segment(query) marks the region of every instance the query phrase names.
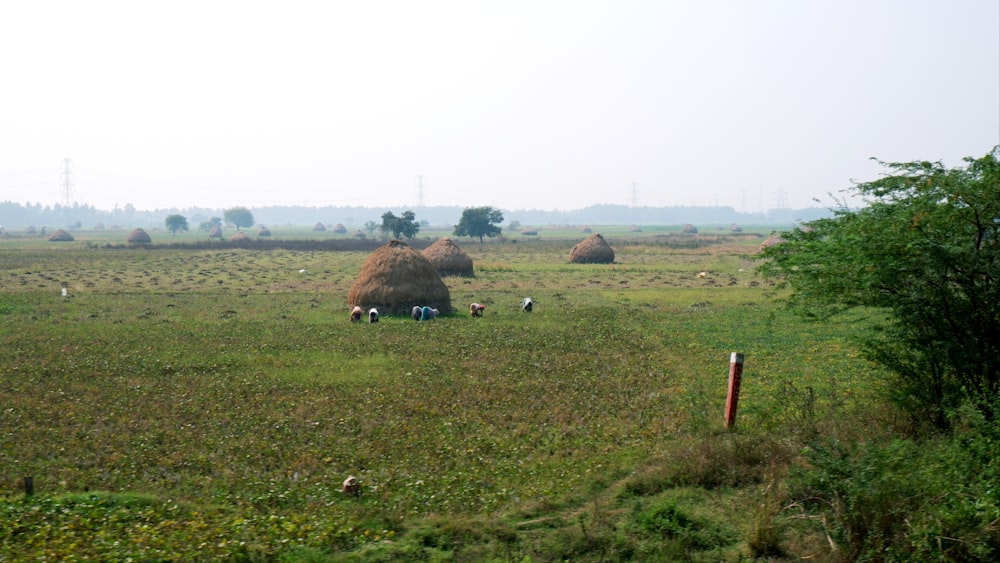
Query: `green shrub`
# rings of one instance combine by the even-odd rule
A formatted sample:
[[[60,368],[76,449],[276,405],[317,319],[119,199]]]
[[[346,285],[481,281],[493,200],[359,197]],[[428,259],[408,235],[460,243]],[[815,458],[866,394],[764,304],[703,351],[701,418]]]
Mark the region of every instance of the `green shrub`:
[[[790,479],[791,495],[820,516],[830,525],[826,532],[850,560],[929,559],[956,561],[996,559],[1000,552],[1000,463],[995,454],[1000,444],[1000,429],[995,422],[981,421],[972,428],[965,427],[959,435],[921,440],[898,440],[852,444],[834,443],[814,446],[807,453],[808,467],[793,472]]]
[[[646,506],[635,504],[625,525],[638,539],[640,559],[646,559],[656,556],[673,558],[678,555],[678,551],[684,554],[713,550],[729,545],[734,540],[719,525],[690,515],[679,507],[673,499],[659,499]],[[644,542],[643,540],[656,539],[656,542]]]

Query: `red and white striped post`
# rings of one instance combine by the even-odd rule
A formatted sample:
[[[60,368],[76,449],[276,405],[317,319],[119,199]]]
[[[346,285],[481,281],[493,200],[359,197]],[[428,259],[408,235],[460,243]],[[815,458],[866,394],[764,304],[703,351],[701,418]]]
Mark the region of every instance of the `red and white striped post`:
[[[728,429],[734,425],[736,416],[744,358],[743,354],[733,352],[731,355],[727,396],[725,410],[725,427]]]

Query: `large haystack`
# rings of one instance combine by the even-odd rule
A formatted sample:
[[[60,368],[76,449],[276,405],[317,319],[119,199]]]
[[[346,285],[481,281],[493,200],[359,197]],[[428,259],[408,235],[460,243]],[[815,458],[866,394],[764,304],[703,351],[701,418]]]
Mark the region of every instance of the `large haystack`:
[[[346,226],[341,223],[337,223],[333,228],[333,232],[336,234],[346,234],[347,230]]]
[[[415,305],[434,307],[443,314],[452,313],[449,290],[430,261],[419,252],[399,240],[393,240],[374,251],[365,262],[358,277],[350,288],[348,298],[348,309],[358,305],[364,309],[377,308],[381,314],[400,315],[409,315]]]
[[[784,240],[780,235],[776,234],[772,234],[762,242],[760,246],[760,250],[762,251],[766,248],[782,243]]]
[[[474,276],[473,260],[458,246],[449,238],[443,237],[423,250],[421,254],[430,261],[441,276]]]
[[[47,240],[52,241],[73,241],[74,239],[70,233],[63,229],[58,229],[49,236]]]
[[[258,232],[258,237],[268,237],[273,236],[271,232],[267,227],[261,226]]]
[[[316,231],[327,231],[326,226],[321,222],[319,222],[314,225],[313,230]]]
[[[245,232],[239,231],[233,234],[229,239],[231,241],[237,241],[248,240],[250,237]]]
[[[570,262],[575,263],[613,263],[615,258],[614,250],[610,246],[598,232],[591,235],[573,247],[570,254]]]
[[[151,237],[143,228],[137,228],[131,231],[127,237],[127,242],[134,244],[147,244],[151,243]]]
[[[680,230],[681,234],[697,234],[699,229],[692,224],[684,224]]]

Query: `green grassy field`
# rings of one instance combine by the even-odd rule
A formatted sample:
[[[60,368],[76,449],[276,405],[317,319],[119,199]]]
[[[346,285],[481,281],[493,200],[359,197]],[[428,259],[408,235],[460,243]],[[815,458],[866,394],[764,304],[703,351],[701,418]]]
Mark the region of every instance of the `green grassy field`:
[[[347,294],[368,252],[157,247],[157,243],[203,240],[203,234],[155,235],[152,247],[129,248],[107,233],[80,233],[72,243],[0,240],[0,512],[0,559],[559,561],[687,559],[736,561],[750,557],[749,544],[777,519],[785,519],[781,541],[793,558],[819,554],[824,539],[768,503],[805,441],[819,432],[850,437],[876,428],[884,411],[874,401],[884,377],[859,358],[851,337],[867,329],[863,319],[811,326],[781,310],[778,291],[755,275],[753,254],[767,232],[686,236],[649,229],[637,234],[619,227],[600,230],[617,253],[614,265],[573,265],[568,252],[583,236],[506,237],[498,241],[456,240],[476,264],[473,278],[445,278],[456,312],[428,323],[385,317],[375,325],[348,322]],[[730,352],[746,354],[738,424],[723,428]],[[363,487],[358,498],[339,492],[347,475],[357,475]],[[472,319],[463,308],[473,300],[487,305],[484,318]],[[519,312],[520,298],[530,295],[538,302],[534,314]],[[272,229],[276,239],[310,235]],[[34,496],[21,490],[26,476],[33,477]]]

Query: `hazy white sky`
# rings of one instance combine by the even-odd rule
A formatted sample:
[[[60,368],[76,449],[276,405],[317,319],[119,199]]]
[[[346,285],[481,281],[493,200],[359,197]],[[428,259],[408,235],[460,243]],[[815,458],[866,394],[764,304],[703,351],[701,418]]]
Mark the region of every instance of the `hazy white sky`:
[[[284,205],[416,206],[424,205],[493,206],[504,209],[576,209],[593,204],[728,205],[740,210],[810,206],[858,180],[875,179],[882,171],[868,157],[891,161],[938,160],[956,166],[964,156],[982,156],[1000,142],[1000,2],[993,0],[680,0],[326,1],[31,1],[0,4],[0,201],[63,203],[63,159],[70,159],[74,201],[106,209],[131,203],[139,209]]]

